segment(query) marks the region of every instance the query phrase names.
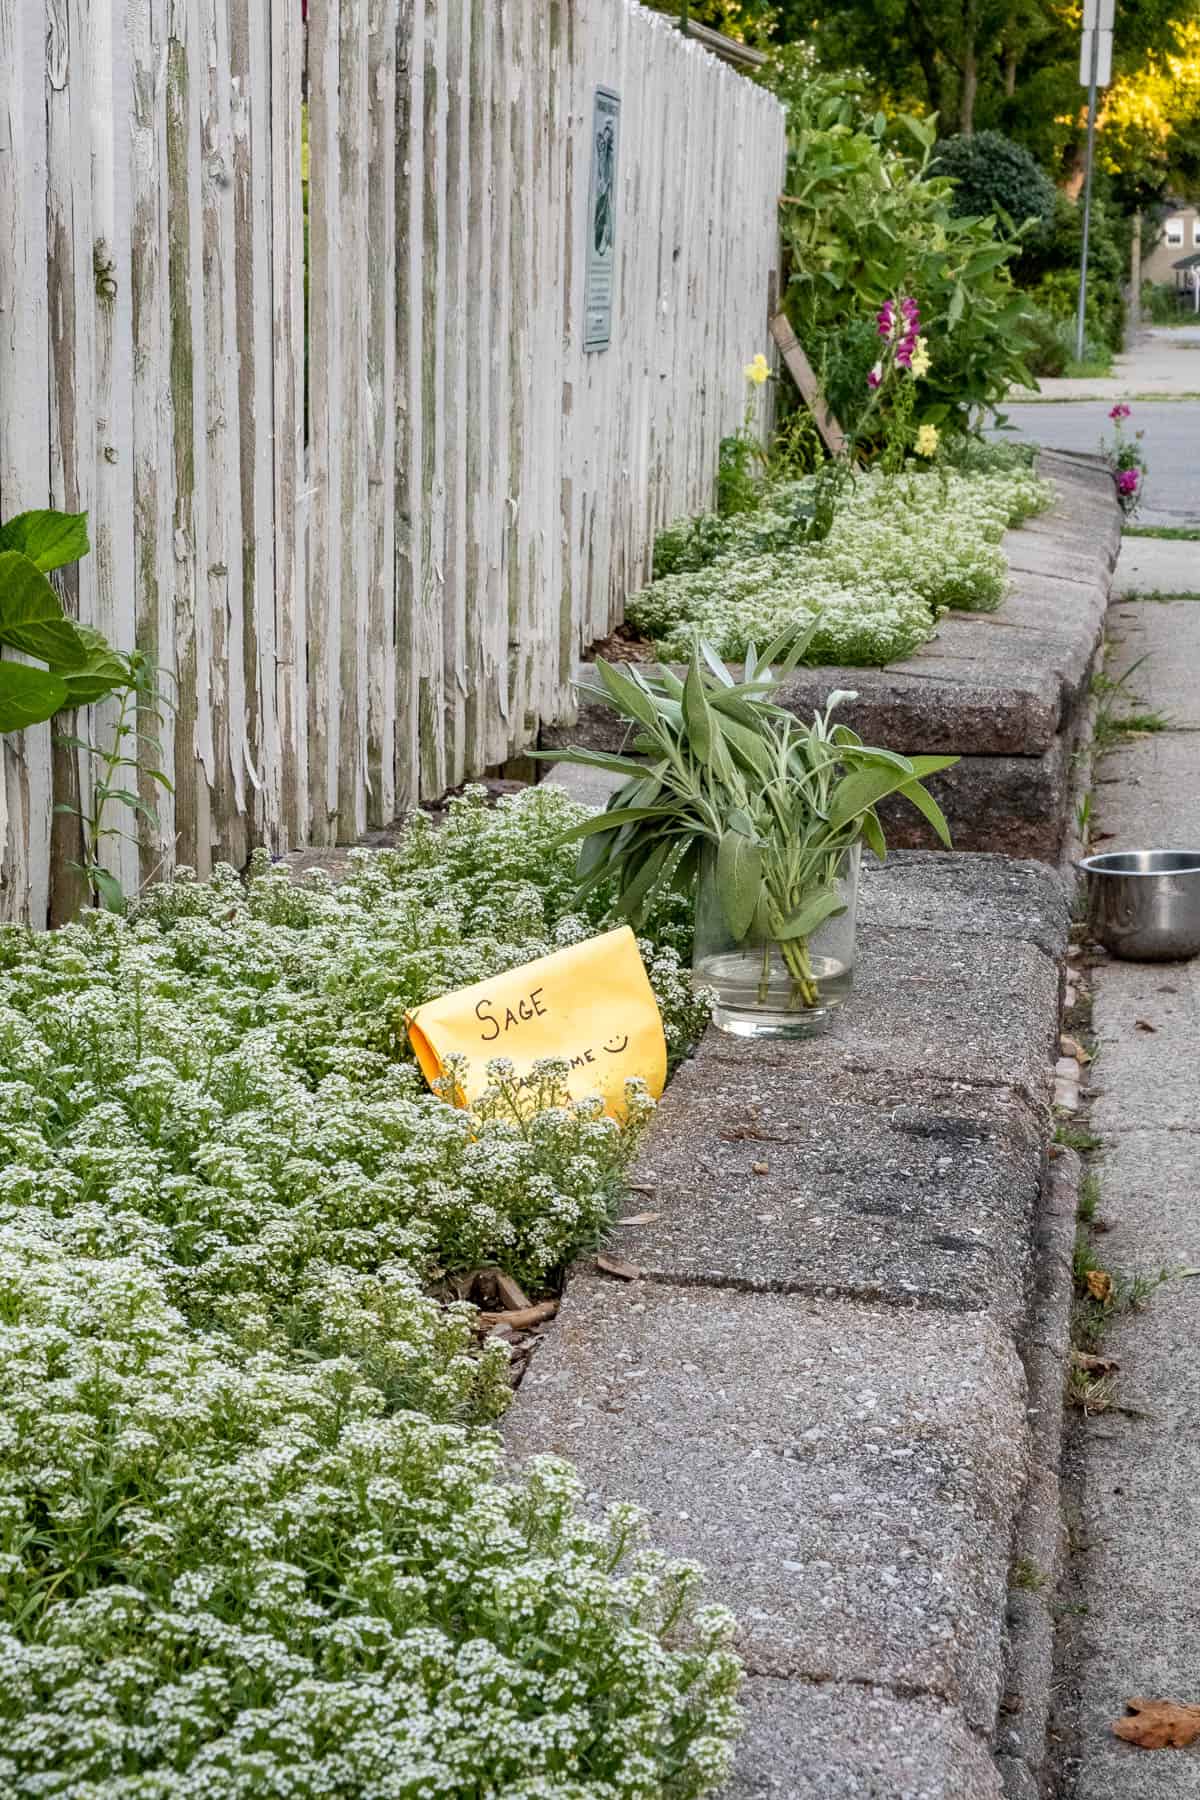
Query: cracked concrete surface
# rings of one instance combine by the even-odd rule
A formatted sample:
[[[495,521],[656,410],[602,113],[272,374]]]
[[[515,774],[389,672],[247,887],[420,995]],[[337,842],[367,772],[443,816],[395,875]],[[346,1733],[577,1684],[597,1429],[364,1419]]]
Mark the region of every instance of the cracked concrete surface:
[[[1082,1425],[1081,1529],[1086,1546],[1075,1562],[1083,1613],[1074,1635],[1080,1701],[1077,1769],[1064,1789],[1072,1800],[1182,1800],[1200,1795],[1200,1748],[1146,1753],[1115,1740],[1110,1725],[1134,1694],[1200,1701],[1200,1647],[1194,1577],[1200,1526],[1200,1277],[1188,1275],[1160,1287],[1144,1312],[1122,1319],[1110,1332],[1105,1349],[1120,1361],[1118,1400],[1125,1410],[1102,1413]],[[1197,1073],[1200,1056],[1200,963],[1151,965],[1113,962],[1096,969],[1094,1023],[1100,1047],[1092,1075],[1091,1127],[1104,1141],[1096,1165],[1101,1181],[1100,1215],[1109,1229],[1094,1242],[1106,1265],[1122,1272],[1200,1269],[1200,1114]],[[1130,683],[1142,704],[1169,712],[1184,728],[1130,740],[1102,763],[1097,791],[1097,828],[1108,835],[1098,848],[1200,847],[1200,708],[1200,602],[1144,602],[1115,604],[1109,618],[1115,645],[1108,666],[1117,675],[1145,656]],[[1182,566],[1200,547],[1180,544]]]

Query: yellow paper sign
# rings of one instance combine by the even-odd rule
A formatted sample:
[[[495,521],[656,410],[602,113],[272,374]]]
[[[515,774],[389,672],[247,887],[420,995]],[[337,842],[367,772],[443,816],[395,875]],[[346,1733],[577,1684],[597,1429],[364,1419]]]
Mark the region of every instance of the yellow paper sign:
[[[573,1098],[600,1094],[610,1114],[624,1111],[624,1081],[641,1076],[654,1099],[660,1098],[666,1080],[666,1047],[660,1015],[633,932],[627,925],[425,1004],[408,1017],[409,1038],[420,1067],[431,1085],[441,1077],[448,1056],[465,1058],[459,1099],[469,1105],[490,1085],[486,1067],[496,1057],[512,1061],[518,1083],[528,1079],[534,1062],[555,1056],[568,1064],[566,1087]]]

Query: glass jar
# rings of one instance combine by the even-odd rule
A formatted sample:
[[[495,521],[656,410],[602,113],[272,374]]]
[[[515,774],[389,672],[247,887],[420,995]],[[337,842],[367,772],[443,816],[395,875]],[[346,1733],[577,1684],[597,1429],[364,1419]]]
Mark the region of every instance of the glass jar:
[[[853,975],[861,846],[858,842],[844,853],[835,880],[845,910],[826,919],[807,939],[795,938],[780,943],[753,928],[741,942],[733,939],[721,905],[715,877],[715,854],[702,859],[697,899],[693,970],[694,985],[713,988],[718,996],[712,1021],[725,1032],[748,1037],[805,1037],[823,1031],[850,991]]]

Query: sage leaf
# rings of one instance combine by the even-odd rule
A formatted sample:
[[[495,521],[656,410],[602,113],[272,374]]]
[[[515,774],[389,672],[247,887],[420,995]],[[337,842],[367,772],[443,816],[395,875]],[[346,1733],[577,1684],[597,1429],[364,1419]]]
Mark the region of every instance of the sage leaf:
[[[812,891],[774,934],[778,941],[786,941],[798,938],[807,938],[828,918],[845,912],[846,908],[837,889],[832,886]]]
[[[715,870],[718,895],[726,922],[735,941],[740,942],[746,935],[753,921],[762,889],[762,856],[758,845],[738,831],[731,830],[724,833],[718,845]]]

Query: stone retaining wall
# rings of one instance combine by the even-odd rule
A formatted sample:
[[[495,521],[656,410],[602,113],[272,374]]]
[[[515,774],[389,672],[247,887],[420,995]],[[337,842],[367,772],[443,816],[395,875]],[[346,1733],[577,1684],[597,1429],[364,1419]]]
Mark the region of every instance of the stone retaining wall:
[[[581,1265],[505,1427],[514,1455],[553,1450],[576,1462],[599,1499],[631,1499],[646,1509],[657,1542],[710,1568],[712,1592],[736,1611],[747,1680],[748,1728],[731,1793],[738,1799],[991,1800],[1020,1792],[1038,1758],[1000,1708],[1014,1686],[1010,1572],[1027,1498],[1057,1520],[1057,1432],[1032,1431],[1047,1404],[1034,1366],[1035,1418],[1022,1356],[1035,1357],[1063,1326],[1061,1268],[1050,1299],[1036,1284],[1033,1245],[1042,1202],[1067,912],[1056,878],[1036,862],[912,853],[865,877],[860,971],[853,996],[828,1037],[805,1043],[749,1042],[711,1033],[667,1091],[636,1175],[638,1209],[658,1216],[615,1232],[616,1248],[642,1272],[627,1285]]]
[[[833,667],[800,670],[780,694],[782,703],[809,718],[834,688],[856,690],[859,698],[839,715],[868,741],[904,752],[957,753],[963,762],[928,783],[948,816],[956,849],[997,851],[1054,862],[1058,858],[1069,818],[1071,760],[1078,741],[1120,539],[1121,519],[1111,476],[1099,459],[1043,451],[1038,466],[1058,486],[1059,500],[1049,512],[1006,534],[1004,545],[1012,574],[1012,591],[996,613],[951,612],[942,618],[936,638],[906,661],[881,670]],[[620,748],[623,728],[608,709],[589,699],[582,692],[577,725],[546,728],[542,747],[557,748],[576,743],[607,749]],[[890,841],[900,847],[932,843],[925,824],[903,802],[893,801],[882,809]]]

